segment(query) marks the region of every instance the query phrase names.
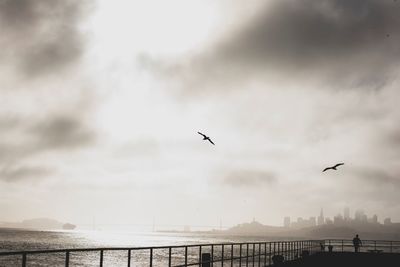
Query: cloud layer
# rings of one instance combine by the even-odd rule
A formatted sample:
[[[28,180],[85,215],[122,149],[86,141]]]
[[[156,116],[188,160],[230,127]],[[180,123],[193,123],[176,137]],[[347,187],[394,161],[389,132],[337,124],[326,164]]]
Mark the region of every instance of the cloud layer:
[[[392,80],[397,71],[400,60],[399,35],[400,20],[399,14],[400,6],[394,1],[360,0],[324,0],[320,1],[304,0],[284,0],[280,1],[271,1],[250,20],[242,23],[240,27],[231,30],[214,46],[205,51],[199,52],[190,60],[186,59],[176,64],[166,64],[166,74],[175,76],[180,72],[185,76],[191,88],[201,88],[206,83],[214,83],[216,88],[224,88],[223,84],[263,79],[270,80],[274,77],[285,80],[290,79],[331,83],[335,89],[348,88],[379,89]],[[147,67],[159,68],[164,64],[146,59]]]
[[[90,8],[90,1],[83,1],[41,0],[37,1],[21,0],[4,0],[0,2],[0,22],[2,26],[2,35],[0,38],[0,43],[2,50],[0,53],[0,59],[5,60],[24,75],[29,77],[33,77],[42,75],[55,73],[66,68],[76,61],[83,52],[85,37],[79,28],[79,24],[83,16],[87,13]]]

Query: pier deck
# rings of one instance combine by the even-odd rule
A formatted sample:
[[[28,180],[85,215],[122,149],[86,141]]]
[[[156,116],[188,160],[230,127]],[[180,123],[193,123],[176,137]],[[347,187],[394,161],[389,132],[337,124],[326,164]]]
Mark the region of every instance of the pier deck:
[[[363,252],[359,253],[349,252],[334,252],[332,253],[327,252],[323,253],[318,253],[314,255],[310,256],[306,258],[286,262],[277,266],[288,267],[332,267],[368,267],[372,266],[377,267],[395,267],[400,266],[400,254],[396,253],[383,253]]]

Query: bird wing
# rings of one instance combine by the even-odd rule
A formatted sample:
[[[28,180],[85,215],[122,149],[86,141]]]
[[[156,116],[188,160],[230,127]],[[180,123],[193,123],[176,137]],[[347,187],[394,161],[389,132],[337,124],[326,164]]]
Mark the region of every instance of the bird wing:
[[[207,136],[200,132],[196,132],[199,134],[203,136],[204,137],[205,137]]]
[[[326,168],[321,172],[324,172],[330,169],[332,169],[332,167],[328,167]]]
[[[344,163],[339,163],[335,165],[334,168],[338,167],[339,166],[344,165]]]
[[[215,145],[213,141],[209,138],[208,137],[209,142],[214,145]]]

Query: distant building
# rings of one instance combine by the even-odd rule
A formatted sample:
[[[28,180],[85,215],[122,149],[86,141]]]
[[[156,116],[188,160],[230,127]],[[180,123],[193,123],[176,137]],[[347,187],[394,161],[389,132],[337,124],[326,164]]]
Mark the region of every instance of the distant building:
[[[368,221],[369,223],[378,224],[378,219],[377,215],[373,215]]]
[[[326,218],[325,221],[325,223],[329,225],[333,224],[333,223],[332,219],[328,218]]]
[[[184,232],[190,232],[191,231],[191,227],[189,225],[185,225],[184,228]]]
[[[344,223],[344,219],[342,215],[340,214],[339,214],[335,216],[334,217],[333,223],[336,225],[342,225]]]
[[[391,225],[392,224],[391,219],[392,218],[385,218],[384,221],[384,225]]]
[[[284,217],[284,227],[288,228],[289,227],[290,227],[291,222],[290,217]]]
[[[316,221],[316,217],[310,217],[309,220],[310,226],[316,226],[317,225]]]
[[[325,224],[325,221],[323,213],[323,209],[321,207],[320,215],[318,217],[318,225],[322,225]]]
[[[363,210],[356,210],[355,213],[355,220],[358,222],[367,222],[367,216],[364,212]]]
[[[291,225],[292,228],[296,228],[298,229],[302,228],[311,227],[316,225],[316,221],[315,217],[311,217],[308,219],[303,219],[302,217],[298,217],[296,222],[292,222]]]
[[[350,211],[349,207],[345,207],[344,210],[344,219],[345,221],[349,221],[350,219]]]

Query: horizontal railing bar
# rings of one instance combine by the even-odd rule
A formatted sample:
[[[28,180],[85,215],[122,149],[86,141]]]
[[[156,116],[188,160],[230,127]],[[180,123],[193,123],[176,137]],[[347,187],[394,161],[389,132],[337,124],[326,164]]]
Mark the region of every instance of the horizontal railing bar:
[[[334,246],[353,247],[352,240],[346,239],[327,239],[323,240],[289,240],[275,241],[261,242],[263,241],[255,242],[229,242],[213,244],[214,243],[184,245],[165,246],[143,247],[129,247],[87,248],[63,249],[41,250],[15,251],[6,251],[0,252],[0,256],[26,255],[50,253],[63,253],[86,252],[109,251],[129,251],[148,250],[152,249],[155,250],[172,249],[191,248],[200,247],[205,248],[214,246],[216,248],[220,246],[237,246],[237,247],[245,245],[261,245],[265,244],[269,245],[273,244],[292,243],[300,242],[301,243],[305,243],[310,242],[312,248],[318,247],[318,243],[322,243],[326,246],[330,245]],[[362,240],[363,247],[366,248],[372,247],[396,249],[400,247],[400,241],[380,240]],[[241,256],[228,258],[224,257],[224,261],[240,259],[253,258],[252,254],[247,256]],[[287,253],[295,251],[298,251],[299,248],[284,250],[279,253]],[[273,252],[269,253],[253,255],[255,256],[270,256],[274,254]],[[216,259],[212,262],[219,262],[223,259]],[[187,265],[199,265],[198,261],[197,263],[189,264]]]
[[[189,247],[187,248],[200,247],[198,246],[207,247],[216,246],[216,247],[224,245],[232,245],[237,246],[242,245],[263,244],[267,244],[287,242],[322,242],[325,240],[297,240],[295,241],[283,241],[253,242],[249,242],[237,243],[233,242],[221,243],[214,244],[214,243],[203,244],[181,245],[168,246],[138,247],[110,247],[88,248],[64,249],[40,250],[15,251],[0,252],[0,256],[3,255],[18,255],[24,253],[30,254],[51,253],[56,253],[77,252],[88,252],[104,250],[105,251],[116,251],[139,250],[162,249],[177,248],[175,249]]]
[[[379,240],[367,239],[363,239],[360,241],[365,242],[378,242],[376,243],[390,242],[388,243],[393,242],[400,243],[400,241],[383,240]],[[339,241],[337,242],[345,241],[352,242],[352,240],[350,239],[324,239],[325,242],[330,241]]]

